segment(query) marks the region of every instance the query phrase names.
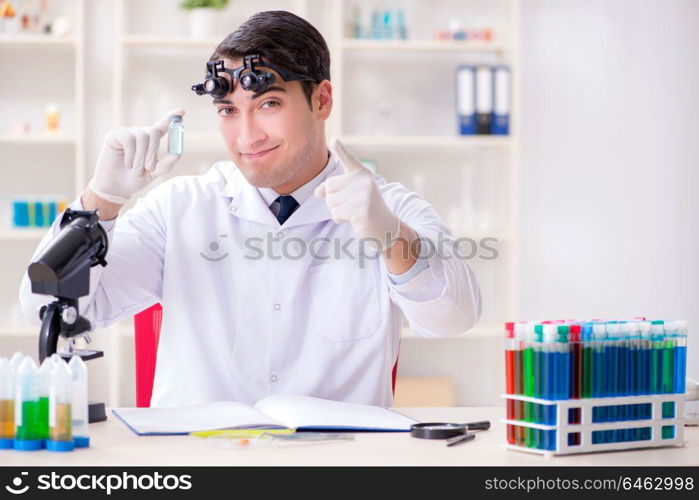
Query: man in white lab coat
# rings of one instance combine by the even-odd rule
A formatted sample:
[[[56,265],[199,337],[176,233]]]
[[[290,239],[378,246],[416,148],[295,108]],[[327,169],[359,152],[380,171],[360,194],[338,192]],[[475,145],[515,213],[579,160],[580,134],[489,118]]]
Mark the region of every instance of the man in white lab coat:
[[[117,218],[121,205],[157,177],[171,170],[179,157],[171,154],[158,159],[158,144],[167,133],[169,117],[185,110],[173,110],[152,127],[116,129],[108,133],[91,182],[71,208],[98,211],[109,238],[108,266],[92,268],[90,295],[80,300],[80,312],[100,329],[161,302],[164,310],[151,406],[159,407],[188,405],[227,399],[251,404],[272,393],[300,394],[343,401],[384,406],[392,405],[391,373],[398,354],[402,313],[414,331],[429,338],[463,333],[477,322],[481,309],[480,289],[467,262],[453,251],[451,235],[431,205],[398,183],[387,183],[360,163],[339,143],[328,152],[324,127],[333,105],[329,53],[323,37],[312,25],[291,13],[275,11],[255,14],[222,42],[211,59],[224,61],[225,68],[239,68],[247,54],[255,53],[287,75],[288,82],[276,70],[262,68],[275,75],[275,82],[260,93],[244,89],[239,80],[224,74],[233,90],[213,100],[220,132],[233,161],[217,162],[205,175],[173,177],[150,190],[133,208]],[[37,307],[50,297],[33,295],[26,274],[19,295],[26,316],[37,320]],[[35,253],[35,257],[59,230],[60,215]]]

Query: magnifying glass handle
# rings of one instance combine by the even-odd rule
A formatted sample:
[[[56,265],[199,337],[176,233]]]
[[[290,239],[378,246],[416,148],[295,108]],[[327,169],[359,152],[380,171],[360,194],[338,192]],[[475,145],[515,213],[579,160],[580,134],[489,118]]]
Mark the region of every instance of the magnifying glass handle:
[[[489,429],[491,425],[490,421],[480,421],[476,422],[466,423],[467,429],[468,431],[477,430],[487,430]]]
[[[462,444],[475,438],[475,434],[467,433],[465,433],[465,434],[451,438],[447,440],[447,447],[455,446],[461,444]]]

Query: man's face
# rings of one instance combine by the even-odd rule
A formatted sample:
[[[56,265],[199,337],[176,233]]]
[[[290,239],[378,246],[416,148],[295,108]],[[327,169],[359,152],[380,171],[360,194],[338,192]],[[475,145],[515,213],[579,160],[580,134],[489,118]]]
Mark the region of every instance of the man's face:
[[[319,128],[324,125],[318,114],[310,109],[301,85],[298,81],[285,82],[276,72],[267,68],[260,68],[275,74],[275,82],[262,94],[246,91],[236,81],[234,91],[222,99],[213,99],[218,119],[219,129],[231,157],[250,184],[259,187],[276,187],[289,182],[302,175],[304,167],[308,166],[310,156],[317,146],[319,139]],[[224,63],[227,68],[236,68],[242,65],[242,61],[225,59]]]

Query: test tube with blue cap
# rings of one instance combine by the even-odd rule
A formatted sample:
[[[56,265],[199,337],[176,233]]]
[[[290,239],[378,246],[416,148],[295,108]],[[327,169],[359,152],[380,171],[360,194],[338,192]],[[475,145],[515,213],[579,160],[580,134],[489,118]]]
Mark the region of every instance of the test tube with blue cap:
[[[13,370],[8,359],[2,357],[0,360],[0,449],[11,449],[14,445],[15,426],[14,411],[14,375]]]
[[[72,401],[73,375],[67,363],[62,362],[57,364],[51,363],[52,371],[50,389],[48,425],[49,429],[49,436],[46,442],[46,448],[50,451],[72,451],[75,446],[72,433],[72,417],[71,413]]]
[[[38,369],[33,359],[27,356],[22,361],[16,374],[15,381],[15,421],[16,427],[14,445],[14,449],[28,451],[42,449],[42,441],[40,436],[39,409]]]
[[[606,339],[606,329],[605,324],[597,322],[592,325],[593,352],[592,353],[593,363],[592,398],[599,398],[604,396],[604,382],[606,373],[605,366],[605,355],[604,346]],[[604,421],[606,410],[603,406],[593,407],[593,422],[600,422]],[[592,444],[602,442],[603,433],[593,433],[592,438]]]
[[[72,404],[71,408],[72,428],[74,442],[76,447],[88,447],[90,443],[88,429],[88,401],[87,368],[83,360],[75,354],[70,360],[67,366],[71,369],[73,382],[72,387]]]
[[[557,370],[558,366],[558,354],[556,351],[557,327],[551,324],[547,324],[543,326],[543,341],[540,358],[542,367],[541,374],[542,383],[541,390],[539,397],[550,400],[558,399],[557,394],[557,389],[559,382]],[[542,432],[542,442],[539,448],[548,449],[553,449],[555,446],[555,431],[551,431],[547,430]],[[542,410],[543,423],[551,425],[554,424],[556,405],[543,405]]]
[[[39,368],[38,384],[39,396],[39,432],[41,439],[48,439],[49,431],[48,421],[49,411],[49,393],[52,377],[52,373],[54,365],[48,356],[41,364]]]
[[[674,355],[674,367],[675,371],[674,376],[674,391],[672,392],[683,394],[686,390],[686,371],[687,349],[687,321],[681,320],[676,321],[676,337]]]

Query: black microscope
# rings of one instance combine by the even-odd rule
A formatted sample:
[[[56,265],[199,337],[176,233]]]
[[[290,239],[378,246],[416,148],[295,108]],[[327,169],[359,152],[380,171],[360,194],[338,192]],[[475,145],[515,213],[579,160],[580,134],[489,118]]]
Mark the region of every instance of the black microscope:
[[[88,334],[92,329],[90,321],[79,314],[79,298],[88,295],[90,286],[90,268],[97,265],[107,266],[105,259],[108,247],[108,240],[106,232],[100,224],[97,211],[78,211],[67,208],[60,223],[60,231],[51,242],[28,268],[28,275],[33,293],[55,296],[57,300],[41,307],[39,315],[42,322],[39,340],[39,354],[40,362],[57,352],[58,341],[59,337],[68,340],[68,348],[58,353],[67,363],[73,355],[78,355],[85,361],[103,356],[103,352],[95,350],[76,350],[73,345],[77,339],[83,337],[90,342]],[[104,403],[91,403],[89,405],[89,423],[106,420],[106,416]]]

